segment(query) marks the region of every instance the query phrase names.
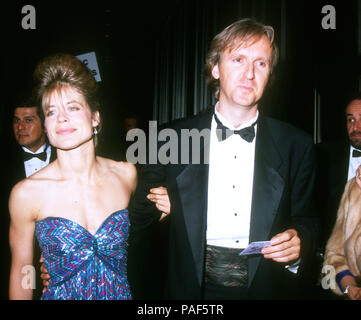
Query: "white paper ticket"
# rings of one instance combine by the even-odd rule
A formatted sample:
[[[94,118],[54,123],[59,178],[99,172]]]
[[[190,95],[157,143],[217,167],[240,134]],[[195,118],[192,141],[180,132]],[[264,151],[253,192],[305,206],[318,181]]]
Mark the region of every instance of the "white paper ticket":
[[[265,247],[270,246],[270,241],[257,241],[249,244],[249,246],[240,253],[239,252],[240,257],[242,255],[250,255],[261,254],[262,249]]]

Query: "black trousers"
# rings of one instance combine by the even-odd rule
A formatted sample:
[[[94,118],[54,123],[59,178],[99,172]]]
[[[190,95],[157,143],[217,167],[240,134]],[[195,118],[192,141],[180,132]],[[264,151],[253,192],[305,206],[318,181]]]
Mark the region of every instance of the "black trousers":
[[[209,284],[205,284],[204,288],[203,299],[206,300],[245,300],[249,299],[248,292],[247,288],[235,287],[229,287],[218,285],[211,284],[207,283]]]

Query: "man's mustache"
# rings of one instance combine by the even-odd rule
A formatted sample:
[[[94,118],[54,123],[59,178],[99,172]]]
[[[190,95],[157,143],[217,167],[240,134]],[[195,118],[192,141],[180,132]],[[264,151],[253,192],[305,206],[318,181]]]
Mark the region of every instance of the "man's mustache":
[[[361,135],[361,131],[355,131],[351,132],[350,136],[351,138],[355,136],[356,135]]]

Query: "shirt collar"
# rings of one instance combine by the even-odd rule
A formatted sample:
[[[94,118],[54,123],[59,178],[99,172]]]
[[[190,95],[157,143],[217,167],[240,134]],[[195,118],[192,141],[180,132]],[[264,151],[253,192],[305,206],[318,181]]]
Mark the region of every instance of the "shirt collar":
[[[240,126],[236,128],[224,117],[218,112],[217,107],[218,109],[219,102],[217,102],[215,106],[214,111],[218,118],[221,122],[223,125],[232,130],[239,130],[243,128],[247,127],[251,125],[257,120],[259,115],[259,111],[257,110],[256,116]]]
[[[49,144],[45,143],[35,152],[33,152],[26,148],[27,147],[22,146],[22,149],[26,152],[33,154],[37,154],[42,152],[46,150],[48,146],[48,145]]]

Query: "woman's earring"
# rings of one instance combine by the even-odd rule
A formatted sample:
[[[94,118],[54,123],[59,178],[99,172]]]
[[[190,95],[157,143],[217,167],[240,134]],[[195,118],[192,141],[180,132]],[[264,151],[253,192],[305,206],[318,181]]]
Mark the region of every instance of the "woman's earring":
[[[98,132],[96,128],[93,129],[93,134],[96,135],[98,134]]]

